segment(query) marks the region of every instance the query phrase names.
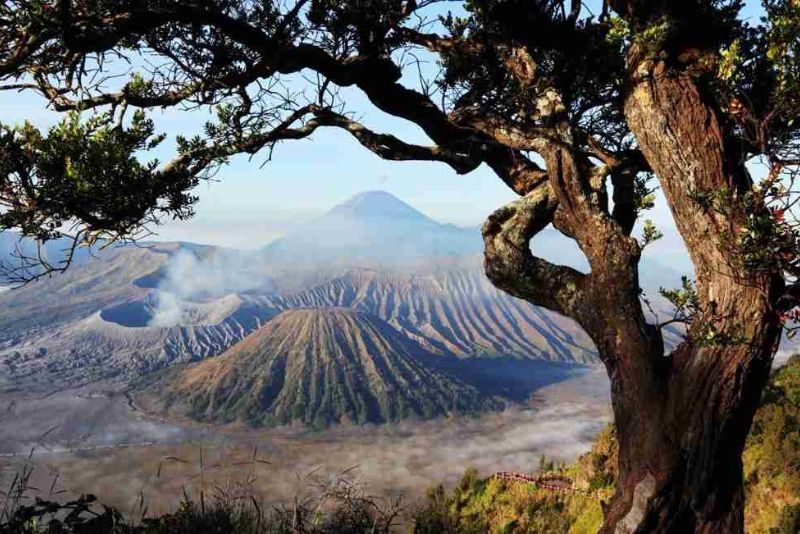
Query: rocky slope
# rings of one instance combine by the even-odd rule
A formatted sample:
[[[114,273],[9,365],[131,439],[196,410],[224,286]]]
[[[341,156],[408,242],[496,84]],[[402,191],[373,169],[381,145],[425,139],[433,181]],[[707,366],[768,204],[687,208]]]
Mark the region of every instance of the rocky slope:
[[[172,294],[143,289],[120,275],[116,283],[89,278],[82,288],[61,287],[53,291],[56,301],[28,300],[27,290],[0,294],[0,299],[16,302],[0,320],[7,325],[1,337],[4,348],[0,349],[0,371],[21,384],[33,381],[52,386],[75,385],[100,378],[131,378],[175,363],[188,362],[218,355],[284,311],[299,308],[346,308],[367,313],[383,320],[428,351],[441,356],[529,358],[565,362],[591,362],[594,357],[592,344],[575,323],[493,289],[476,264],[468,262],[417,274],[375,269],[349,269],[312,287],[285,295],[233,294],[196,301],[175,299]],[[178,308],[179,318],[175,324],[153,322],[164,299]],[[136,251],[118,258],[125,264],[134,259],[145,265],[153,259]]]
[[[506,356],[568,362],[586,363],[594,360],[594,349],[592,343],[579,327],[570,320],[510,296],[494,288],[484,275],[478,258],[433,263],[417,267],[413,273],[397,270],[353,269],[331,280],[297,293],[269,298],[269,305],[282,309],[305,307],[345,307],[367,312],[380,318],[435,353],[455,355],[459,357]]]
[[[234,293],[208,296],[198,301],[183,300],[148,286],[147,281],[171,262],[175,256],[193,248],[183,244],[159,244],[144,248],[124,247],[107,251],[60,275],[40,280],[22,288],[0,293],[0,361],[0,385],[24,387],[73,387],[103,378],[128,379],[180,361],[189,361],[217,355],[262,325],[278,312],[274,309],[247,302]],[[164,300],[179,308],[180,320],[175,324],[159,325],[152,322],[155,313],[164,306]]]
[[[426,418],[500,407],[499,403],[480,394],[477,390],[437,369],[437,358],[378,318],[366,313],[345,309],[298,309],[285,312],[222,355],[182,369],[169,370],[145,390],[145,399],[157,395],[156,405],[169,412],[181,413],[204,421],[225,422],[241,421],[258,426],[298,422],[320,427],[344,421],[359,423],[383,423],[411,417]]]

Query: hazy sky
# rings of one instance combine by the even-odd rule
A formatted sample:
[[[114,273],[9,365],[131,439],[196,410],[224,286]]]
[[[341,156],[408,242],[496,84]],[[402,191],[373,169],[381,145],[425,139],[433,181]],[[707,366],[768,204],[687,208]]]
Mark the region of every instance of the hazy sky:
[[[262,167],[264,156],[256,156],[252,162],[239,156],[217,174],[215,182],[201,184],[197,191],[200,198],[196,218],[189,222],[169,223],[159,229],[159,239],[183,240],[249,248],[261,246],[279,236],[295,223],[305,221],[361,191],[379,189],[389,191],[435,219],[461,225],[478,225],[495,209],[516,196],[484,166],[465,176],[459,176],[444,164],[417,162],[390,162],[382,160],[358,145],[350,135],[336,129],[317,130],[311,139],[284,143],[275,150],[272,161]],[[343,93],[349,109],[359,114],[358,118],[374,129],[392,133],[408,141],[426,143],[425,136],[417,127],[374,110],[356,90],[348,90]],[[28,119],[40,126],[51,124],[58,117],[45,108],[42,100],[31,94],[0,93],[0,121],[14,123]],[[184,112],[169,110],[153,112],[158,130],[170,135],[194,133],[209,118],[205,111]],[[680,248],[680,241],[674,236],[666,207],[661,203],[650,215],[668,236],[654,246],[650,254],[668,254]],[[170,156],[169,149],[158,154],[162,160]]]

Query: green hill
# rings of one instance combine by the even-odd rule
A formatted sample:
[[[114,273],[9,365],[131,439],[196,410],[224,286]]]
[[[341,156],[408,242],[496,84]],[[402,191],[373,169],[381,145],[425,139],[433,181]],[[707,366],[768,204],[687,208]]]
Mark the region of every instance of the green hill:
[[[614,489],[617,444],[612,426],[599,435],[592,449],[571,465],[554,466],[543,458],[531,470],[553,471],[566,477],[588,493],[557,493],[528,484],[481,478],[474,470],[468,470],[451,493],[440,486],[430,489],[425,502],[416,515],[415,532],[432,534],[447,532],[470,533],[548,533],[595,534],[602,521],[601,501],[608,500]],[[800,355],[794,355],[787,364],[773,375],[755,419],[744,454],[746,486],[746,530],[752,534],[795,534],[800,532]]]
[[[794,355],[785,366],[776,372],[764,394],[762,405],[757,414],[743,455],[746,489],[746,505],[745,514],[748,532],[790,534],[800,532],[800,355]]]

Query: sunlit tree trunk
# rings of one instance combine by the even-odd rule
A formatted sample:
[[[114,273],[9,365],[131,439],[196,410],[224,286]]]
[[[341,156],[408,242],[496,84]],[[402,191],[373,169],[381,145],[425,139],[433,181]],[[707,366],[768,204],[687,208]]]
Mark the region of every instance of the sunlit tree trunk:
[[[649,403],[635,391],[649,384],[612,375],[613,403],[620,444],[619,477],[616,494],[607,510],[603,532],[667,532],[742,533],[744,504],[741,455],[781,333],[779,318],[772,305],[783,284],[777,274],[748,268],[734,238],[745,224],[746,211],[738,203],[752,185],[744,165],[726,143],[715,111],[689,76],[667,70],[661,63],[644,62],[634,66],[634,84],[626,104],[626,116],[644,153],[656,173],[695,266],[701,311],[690,327],[688,339],[662,361],[650,387],[659,393]],[[709,206],[701,200],[718,192],[731,206]],[[621,356],[621,360],[636,360],[636,355]]]

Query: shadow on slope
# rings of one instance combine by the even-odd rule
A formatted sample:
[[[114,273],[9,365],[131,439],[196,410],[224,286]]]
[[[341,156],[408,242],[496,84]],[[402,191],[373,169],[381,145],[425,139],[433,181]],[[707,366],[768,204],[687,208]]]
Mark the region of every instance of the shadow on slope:
[[[590,371],[589,367],[578,365],[538,360],[524,360],[516,358],[505,357],[488,359],[477,358],[469,359],[459,359],[451,358],[441,359],[433,365],[471,385],[486,395],[498,396],[516,403],[527,403],[539,389],[583,375]]]

